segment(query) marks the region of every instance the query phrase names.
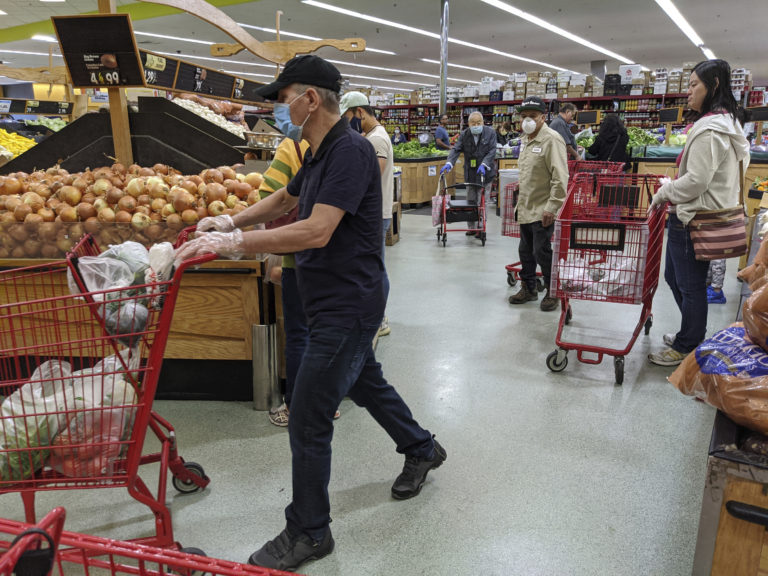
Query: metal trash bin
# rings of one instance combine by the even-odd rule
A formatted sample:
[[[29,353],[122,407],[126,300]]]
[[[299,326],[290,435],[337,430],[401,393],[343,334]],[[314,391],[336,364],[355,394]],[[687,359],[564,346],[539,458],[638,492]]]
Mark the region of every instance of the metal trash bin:
[[[277,323],[262,325],[252,325],[253,401],[253,410],[266,411],[280,405],[282,401],[279,380]]]

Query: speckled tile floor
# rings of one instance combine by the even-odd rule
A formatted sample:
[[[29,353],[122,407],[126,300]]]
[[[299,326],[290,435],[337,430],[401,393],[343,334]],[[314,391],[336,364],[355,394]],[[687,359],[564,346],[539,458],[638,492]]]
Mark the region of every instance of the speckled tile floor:
[[[650,366],[644,358],[680,320],[668,288],[662,282],[654,303],[656,320],[650,336],[641,336],[627,359],[624,386],[615,386],[610,358],[599,365],[580,364],[573,356],[565,372],[551,373],[545,366],[545,356],[553,350],[558,313],[542,313],[534,303],[513,309],[506,299],[515,290],[507,286],[504,265],[516,258],[516,240],[500,237],[498,217],[491,216],[487,246],[458,233],[449,235],[447,248],[437,244],[429,216],[405,213],[400,242],[386,251],[392,287],[387,313],[393,333],[379,341],[377,354],[390,381],[399,389],[420,422],[436,434],[449,453],[446,464],[432,473],[419,497],[403,502],[392,500],[388,489],[403,464],[388,437],[365,412],[346,399],[336,429],[331,493],[335,553],[302,568],[302,573],[315,576],[466,575],[688,575],[691,570],[713,410],[678,393],[665,379],[672,370]],[[184,496],[169,492],[177,541],[204,549],[209,555],[241,561],[283,528],[283,509],[290,499],[290,463],[287,431],[268,424],[266,413],[254,412],[247,403],[157,401],[156,409],[175,424],[183,457],[203,464],[213,483],[202,493]],[[38,496],[39,511],[61,503],[68,509],[67,529],[123,539],[148,535],[154,529],[151,514],[122,490],[48,492]],[[574,326],[629,332],[636,324],[639,308],[574,304]],[[735,279],[735,261],[728,261],[727,305],[710,307],[710,333],[735,319],[739,287]],[[0,517],[23,518],[19,495],[9,494],[0,498]],[[157,472],[151,468],[144,475],[151,483]]]

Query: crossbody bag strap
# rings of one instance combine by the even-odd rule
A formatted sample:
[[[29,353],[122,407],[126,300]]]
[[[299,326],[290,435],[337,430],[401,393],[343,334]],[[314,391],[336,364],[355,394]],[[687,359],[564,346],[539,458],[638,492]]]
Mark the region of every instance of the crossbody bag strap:
[[[746,201],[744,197],[744,180],[743,159],[739,163],[739,171],[740,181],[739,179],[740,187],[740,202],[742,206],[746,206]]]
[[[303,153],[302,155],[300,144],[294,140],[294,144],[297,155],[301,165],[303,162]]]
[[[616,148],[619,142],[620,138],[620,137],[617,136],[617,138],[608,156],[607,161],[611,161],[611,159]]]

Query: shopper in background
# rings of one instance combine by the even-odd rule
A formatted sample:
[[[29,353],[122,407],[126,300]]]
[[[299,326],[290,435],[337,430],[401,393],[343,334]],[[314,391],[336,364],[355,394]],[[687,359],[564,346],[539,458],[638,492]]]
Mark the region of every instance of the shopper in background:
[[[620,117],[616,114],[607,114],[603,119],[600,125],[599,131],[592,145],[587,151],[599,161],[624,162],[626,167],[630,159],[627,150],[629,139],[628,133]]]
[[[340,102],[340,115],[349,121],[359,118],[362,131],[366,138],[373,146],[377,156],[381,175],[382,203],[382,238],[381,242],[382,256],[382,263],[385,262],[386,235],[392,222],[394,193],[394,170],[393,149],[388,134],[376,119],[367,97],[361,92],[352,91],[344,94]],[[384,268],[383,275],[384,305],[386,306],[390,288],[389,277]],[[384,315],[378,335],[385,336],[391,332],[386,315]]]
[[[384,378],[371,344],[383,315],[381,232],[381,181],[374,149],[339,116],[340,73],[333,65],[316,56],[306,55],[291,59],[274,82],[259,89],[260,96],[275,101],[275,117],[280,131],[297,141],[304,137],[310,144],[302,168],[289,184],[255,205],[251,211],[234,215],[235,231],[204,233],[179,249],[176,260],[184,260],[209,251],[230,257],[242,254],[295,252],[299,292],[308,318],[309,342],[296,378],[289,422],[289,433],[292,455],[292,501],[286,509],[286,528],[249,558],[251,564],[292,571],[308,560],[321,558],[333,551],[334,543],[329,526],[331,520],[328,486],[330,480],[333,415],[345,395],[367,410],[396,443],[398,453],[406,455],[405,466],[390,490],[396,500],[418,495],[429,471],[443,464],[447,452],[415,421],[403,399]],[[243,232],[238,227],[269,221],[299,205],[298,222],[275,229]]]
[[[396,126],[394,130],[393,135],[391,141],[393,145],[401,144],[407,142],[407,138],[402,131],[400,126]]]
[[[436,148],[444,150],[451,150],[450,138],[446,127],[448,122],[448,117],[444,114],[440,116],[439,123],[435,132],[435,144]]]
[[[497,143],[503,146],[507,144],[507,143],[513,136],[511,125],[509,122],[504,122],[496,129],[497,137]]]
[[[566,145],[567,155],[568,159],[577,160],[580,158],[577,150],[577,144],[574,136],[570,128],[576,115],[577,108],[574,104],[567,102],[560,106],[559,113],[550,123],[549,128],[560,134]]]
[[[546,290],[546,294],[539,305],[542,311],[556,310],[558,302],[549,292],[552,261],[551,237],[553,232],[555,216],[565,198],[568,179],[568,171],[566,151],[562,137],[545,124],[546,105],[539,97],[528,97],[517,107],[522,120],[521,124],[524,134],[518,163],[519,169],[519,195],[516,210],[516,218],[520,225],[519,259],[521,263],[520,290],[509,298],[510,304],[522,304],[539,299],[536,284],[536,270],[537,264],[541,269]]]
[[[495,131],[489,126],[483,126],[483,115],[479,112],[472,112],[468,119],[468,128],[463,131],[450,152],[446,163],[441,170],[441,174],[451,171],[460,154],[464,154],[464,182],[470,184],[492,183],[495,172],[495,161],[497,140]],[[479,203],[480,186],[466,186],[467,200],[470,203]],[[468,222],[468,228],[477,228],[477,222]],[[480,232],[469,231],[465,234],[480,236]]]
[[[725,304],[727,300],[722,289],[723,287],[726,269],[726,259],[710,260],[707,278],[707,301],[711,304]]]
[[[691,73],[688,92],[688,107],[696,114],[697,119],[688,133],[686,144],[678,160],[679,164],[678,179],[672,180],[666,179],[655,195],[650,209],[656,209],[668,202],[672,204],[668,220],[668,233],[665,269],[665,278],[671,289],[682,315],[680,330],[675,334],[666,334],[663,339],[667,347],[648,356],[650,362],[663,366],[676,366],[704,340],[707,326],[707,275],[710,263],[696,259],[688,227],[689,222],[699,211],[734,207],[740,204],[741,161],[745,172],[749,162],[749,146],[737,117],[737,105],[730,88],[730,65],[722,60],[708,60],[698,64]]]

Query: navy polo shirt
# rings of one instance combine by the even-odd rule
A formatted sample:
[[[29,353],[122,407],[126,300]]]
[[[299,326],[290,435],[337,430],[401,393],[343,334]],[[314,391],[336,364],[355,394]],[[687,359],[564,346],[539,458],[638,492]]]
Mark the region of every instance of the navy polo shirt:
[[[384,269],[381,250],[382,224],[382,199],[380,170],[374,148],[362,135],[352,130],[346,120],[342,119],[328,132],[314,156],[308,149],[302,167],[287,188],[288,193],[299,198],[299,221],[309,218],[316,203],[325,204],[344,210],[345,214],[325,247],[300,251],[295,254],[298,287],[310,327],[316,324],[350,327],[359,319],[377,323],[384,314],[384,302],[382,285]]]

